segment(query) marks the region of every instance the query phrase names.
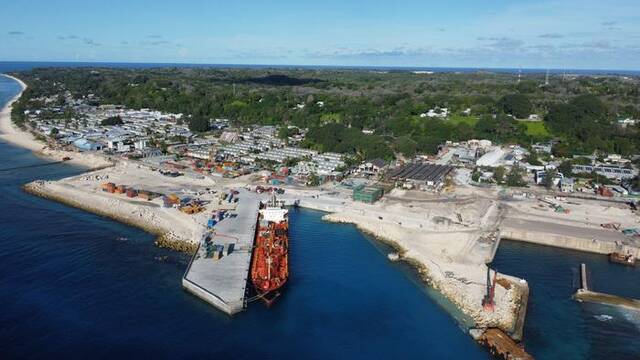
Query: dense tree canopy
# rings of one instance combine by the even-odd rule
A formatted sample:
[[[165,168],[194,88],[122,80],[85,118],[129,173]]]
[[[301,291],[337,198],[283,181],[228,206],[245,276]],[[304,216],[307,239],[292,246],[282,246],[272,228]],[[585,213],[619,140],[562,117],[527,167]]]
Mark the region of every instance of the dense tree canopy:
[[[566,153],[582,154],[591,153],[596,150],[619,153],[626,155],[636,152],[640,150],[640,140],[637,126],[623,129],[617,126],[604,103],[597,97],[593,95],[581,95],[564,104],[557,104],[551,107],[545,119],[548,125],[553,132],[565,140],[566,151],[556,152],[557,155],[566,155]]]
[[[125,124],[120,116],[112,116],[114,117],[109,117],[101,121],[101,125],[104,126],[112,126]]]
[[[509,94],[501,98],[498,102],[498,106],[505,114],[509,114],[521,119],[526,118],[532,113],[532,105],[528,97],[522,94]]]
[[[348,128],[341,124],[330,123],[323,126],[310,129],[307,134],[306,145],[323,152],[335,152],[351,154],[355,155],[362,159],[384,158],[388,159],[392,158],[393,154],[390,148],[382,137],[375,135],[366,135],[354,128]]]
[[[484,138],[500,143],[518,143],[526,145],[541,139],[555,138],[562,141],[553,148],[555,155],[588,154],[598,150],[628,154],[640,152],[640,136],[637,125],[622,129],[615,124],[616,116],[631,116],[639,114],[640,93],[637,79],[624,80],[614,77],[581,77],[567,81],[551,75],[549,85],[543,86],[545,74],[527,74],[519,83],[517,74],[487,73],[436,73],[427,76],[396,70],[385,74],[368,71],[283,69],[208,69],[186,68],[126,69],[90,68],[46,68],[15,74],[29,85],[21,100],[15,104],[12,116],[20,126],[27,120],[24,111],[42,107],[42,96],[57,96],[56,104],[64,108],[64,117],[70,119],[74,117],[64,97],[59,96],[63,90],[76,99],[83,99],[92,105],[121,104],[131,108],[148,108],[184,114],[191,131],[204,132],[209,129],[208,118],[229,118],[235,125],[266,124],[310,128],[310,134],[306,146],[333,151],[342,150],[365,157],[390,157],[394,152],[410,157],[419,152],[433,154],[447,140],[459,141],[475,138]],[[534,111],[544,115],[549,135],[537,136],[531,131],[529,123],[508,117],[525,118]],[[448,119],[426,118],[419,115],[437,107],[450,109],[450,115]],[[93,98],[86,100],[87,94],[95,94]]]
[[[210,128],[210,123],[209,119],[201,116],[193,116],[195,117],[191,117],[188,121],[188,126],[191,132],[205,132],[209,130]]]

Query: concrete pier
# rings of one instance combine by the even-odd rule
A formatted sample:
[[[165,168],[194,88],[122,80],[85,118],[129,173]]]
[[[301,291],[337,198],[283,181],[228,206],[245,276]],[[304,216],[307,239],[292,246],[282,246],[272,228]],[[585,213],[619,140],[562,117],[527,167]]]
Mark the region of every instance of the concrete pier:
[[[607,255],[613,252],[618,252],[622,244],[632,254],[638,258],[640,255],[640,241],[626,236],[619,232],[596,228],[590,228],[545,222],[506,217],[501,225],[501,237],[506,239],[574,250]]]
[[[588,290],[587,277],[586,268],[586,264],[582,263],[581,266],[581,289],[586,290]]]
[[[182,279],[182,285],[186,290],[231,316],[245,309],[246,303],[247,286],[258,215],[260,198],[257,194],[243,190],[239,190],[238,199],[235,210],[229,211],[230,216],[217,223],[212,231],[204,235]],[[205,241],[208,237],[210,244],[219,245],[222,250],[216,251],[214,255],[208,254]]]
[[[582,302],[582,301],[598,303],[606,305],[622,307],[635,310],[640,310],[640,300],[627,298],[609,294],[592,291],[588,288],[586,265],[582,262],[580,271],[581,277],[581,288],[575,293],[574,298],[578,301]]]

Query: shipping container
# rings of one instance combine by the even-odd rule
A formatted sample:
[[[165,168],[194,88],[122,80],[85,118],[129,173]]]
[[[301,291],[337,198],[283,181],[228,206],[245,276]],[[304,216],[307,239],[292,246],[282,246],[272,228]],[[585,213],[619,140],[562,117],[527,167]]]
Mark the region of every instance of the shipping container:
[[[138,197],[145,200],[152,200],[153,198],[153,196],[151,192],[143,190],[140,190],[138,193]]]
[[[113,193],[114,193],[116,186],[116,184],[111,182],[110,182],[102,185],[102,190],[106,192]]]

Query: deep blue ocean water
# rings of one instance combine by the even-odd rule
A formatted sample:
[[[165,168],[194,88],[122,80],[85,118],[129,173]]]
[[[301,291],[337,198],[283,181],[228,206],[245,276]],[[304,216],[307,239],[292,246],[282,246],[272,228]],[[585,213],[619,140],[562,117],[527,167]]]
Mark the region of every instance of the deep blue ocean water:
[[[524,333],[526,349],[538,359],[640,359],[640,312],[596,304],[575,302],[572,297],[580,283],[579,267],[581,263],[587,264],[589,285],[592,290],[632,298],[640,299],[640,269],[609,263],[606,256],[503,240],[492,264],[501,272],[527,279],[530,287],[530,295]]]
[[[374,66],[355,66],[321,65],[280,65],[258,64],[203,64],[181,63],[137,63],[115,62],[20,62],[0,61],[0,72],[29,70],[38,67],[101,67],[142,69],[146,68],[167,67],[190,68],[242,68],[265,69],[326,69],[349,70],[378,71],[430,71],[438,73],[475,73],[480,71],[493,73],[526,74],[544,74],[548,71],[552,74],[605,75],[617,75],[640,76],[640,70],[593,69],[553,69],[531,68],[493,68],[471,67],[422,67]]]
[[[291,212],[291,280],[282,299],[270,310],[257,303],[238,316],[230,319],[180,289],[180,279],[188,261],[188,256],[155,247],[151,234],[75,209],[23,193],[19,186],[34,179],[54,179],[77,174],[83,170],[60,164],[5,172],[1,169],[46,162],[25,151],[0,142],[0,339],[0,358],[103,358],[152,356],[156,358],[210,358],[216,356],[239,358],[385,358],[486,359],[489,355],[474,343],[443,308],[429,290],[423,287],[408,266],[386,260],[387,248],[358,232],[353,226],[323,223],[319,212],[304,210]],[[591,273],[591,284],[595,290],[640,299],[640,270],[607,263],[607,257],[506,241],[500,247],[494,262],[499,271],[528,279],[531,291],[525,331],[525,348],[539,359],[640,359],[640,314],[598,305],[577,303],[570,298],[578,285],[578,263],[587,262]],[[20,88],[12,81],[0,76],[0,105],[13,96]]]
[[[387,261],[385,247],[364,236],[354,226],[323,223],[319,212],[300,210],[291,212],[291,278],[283,295],[270,310],[259,303],[251,303],[247,311],[231,319],[181,289],[181,278],[189,260],[188,256],[155,247],[152,235],[98,216],[24,193],[19,186],[34,179],[55,179],[76,174],[83,170],[61,164],[17,170],[2,171],[19,166],[46,163],[28,152],[0,142],[0,310],[0,359],[49,358],[186,358],[294,359],[379,358],[488,359],[487,353],[472,340],[445,310],[434,302],[407,266]],[[6,100],[19,89],[12,81],[0,76],[0,96]]]

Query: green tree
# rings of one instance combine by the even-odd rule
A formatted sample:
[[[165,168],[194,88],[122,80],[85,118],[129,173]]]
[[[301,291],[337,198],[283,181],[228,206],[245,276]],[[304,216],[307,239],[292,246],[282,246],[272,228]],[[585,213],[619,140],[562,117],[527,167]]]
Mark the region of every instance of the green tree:
[[[537,166],[541,166],[542,164],[542,163],[539,159],[538,155],[535,151],[531,151],[527,157],[527,161],[530,165]]]
[[[521,187],[526,185],[526,183],[524,179],[524,170],[517,166],[513,166],[510,171],[507,175],[506,180],[506,185],[512,187]]]
[[[500,166],[496,168],[495,167],[493,177],[496,182],[496,183],[501,184],[504,180],[505,175],[506,173],[506,169],[502,166]]]
[[[189,119],[188,124],[190,131],[195,132],[205,132],[209,130],[210,126],[209,119],[201,116],[194,116]]]
[[[321,182],[321,179],[316,174],[312,174],[308,177],[307,181],[307,185],[312,186],[319,186]]]
[[[631,185],[632,189],[637,190],[635,191],[640,191],[640,175],[638,175],[632,180]]]
[[[564,158],[568,156],[569,154],[569,147],[566,143],[562,142],[559,142],[552,146],[552,154],[557,157]]]
[[[393,146],[396,151],[403,154],[405,157],[410,158],[416,155],[417,149],[417,145],[415,141],[408,136],[403,136],[394,140],[394,144]]]
[[[110,126],[123,125],[124,123],[121,117],[119,116],[111,116],[113,117],[109,117],[101,121],[101,125],[104,126]]]
[[[498,107],[506,114],[510,114],[517,118],[527,118],[531,114],[532,110],[532,105],[528,97],[522,94],[511,94],[505,96],[500,99],[498,103]]]
[[[566,177],[573,177],[572,165],[571,161],[567,161],[564,161],[559,165],[558,170],[561,173]]]
[[[544,178],[542,184],[544,186],[548,189],[551,189],[554,185],[554,180],[557,175],[558,175],[558,171],[554,169],[550,169],[548,170],[547,170]]]
[[[481,172],[476,168],[473,172],[471,176],[472,181],[477,182],[479,182],[481,176]]]
[[[296,135],[299,133],[299,129],[295,127],[289,128],[289,127],[285,125],[286,126],[281,126],[278,130],[278,137],[283,140],[285,140],[292,136]]]

